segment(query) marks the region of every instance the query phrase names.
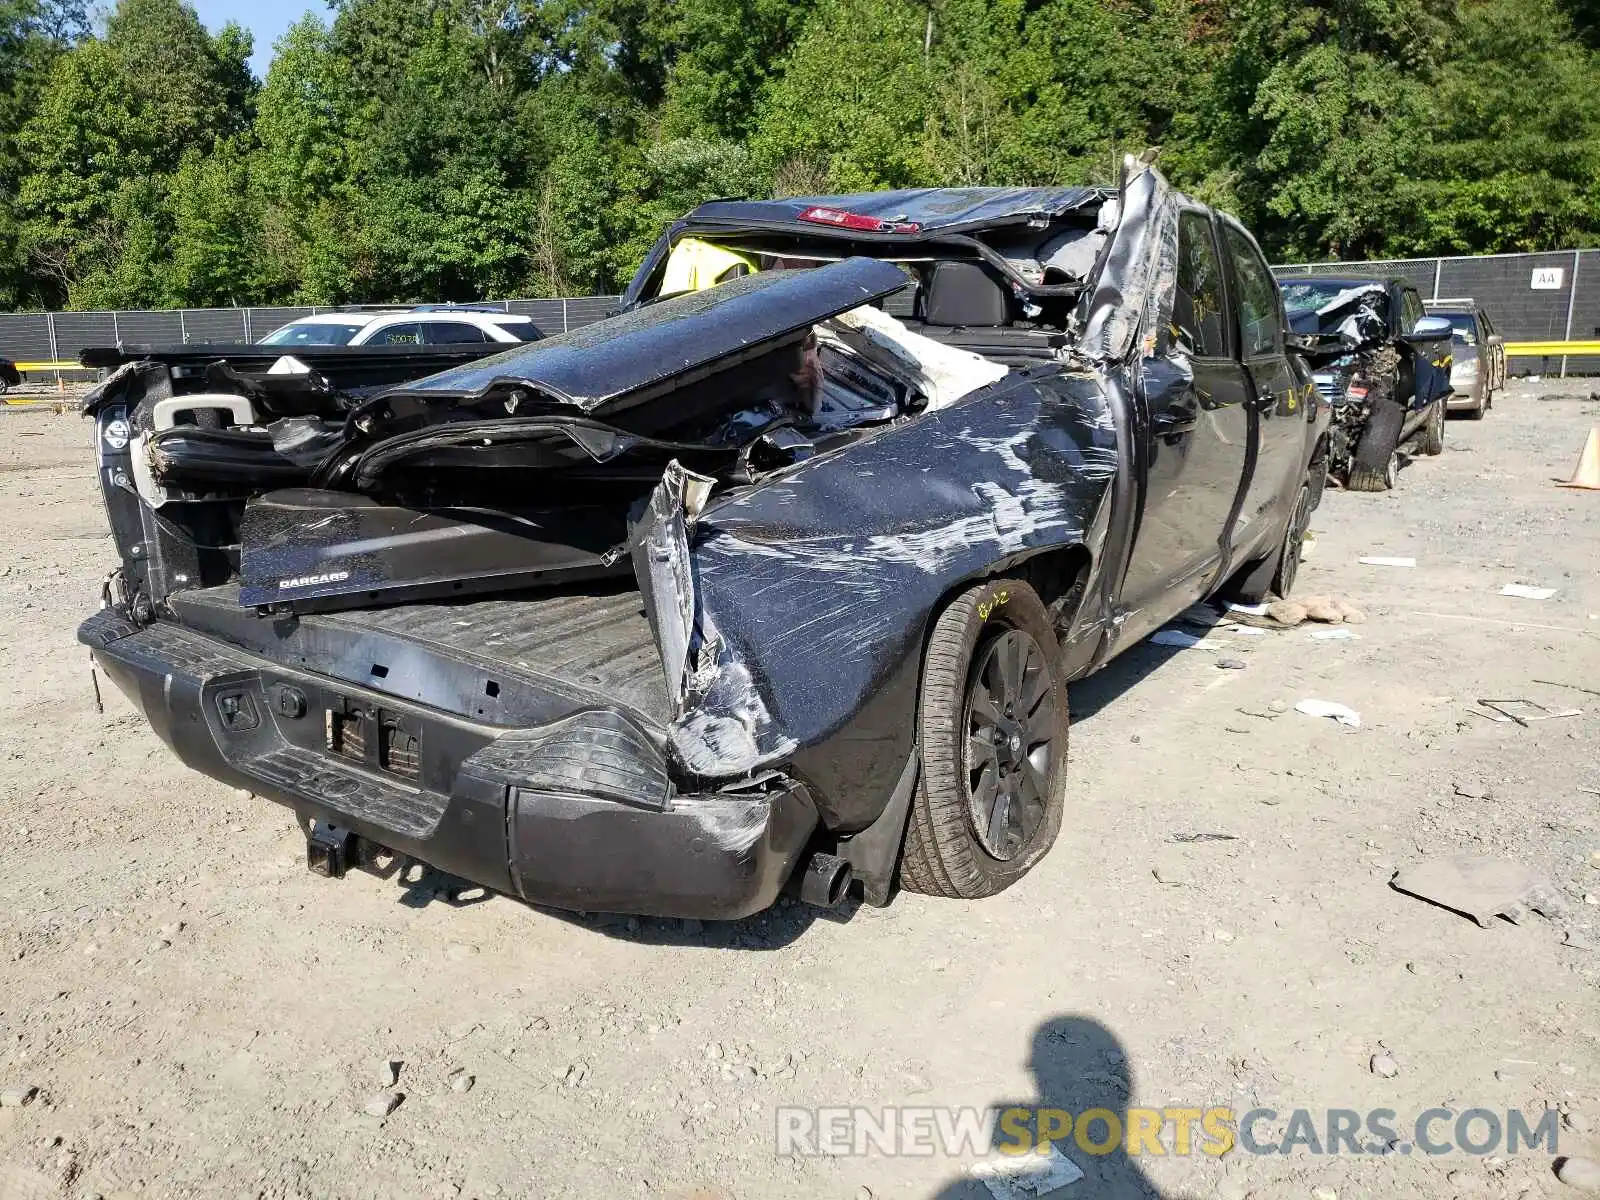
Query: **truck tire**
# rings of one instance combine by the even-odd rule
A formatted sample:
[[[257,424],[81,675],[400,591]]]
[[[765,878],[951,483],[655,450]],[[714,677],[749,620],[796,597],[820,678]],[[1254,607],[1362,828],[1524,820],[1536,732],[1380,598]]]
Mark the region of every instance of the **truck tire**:
[[[970,589],[955,598],[937,619],[927,645],[919,700],[918,731],[922,762],[901,868],[902,887],[925,894],[970,899],[994,895],[1018,880],[1048,852],[1058,833],[1064,810],[1068,732],[1067,690],[1061,675],[1059,647],[1047,609],[1028,582],[999,578]]]
[[[1445,412],[1444,401],[1441,397],[1432,403],[1428,417],[1418,435],[1417,445],[1420,453],[1429,456],[1436,456],[1442,453],[1444,448],[1445,422]]]
[[[1347,486],[1351,492],[1380,492],[1393,488],[1398,476],[1398,448],[1405,415],[1404,406],[1391,399],[1384,399],[1374,404],[1359,442],[1354,453]]]

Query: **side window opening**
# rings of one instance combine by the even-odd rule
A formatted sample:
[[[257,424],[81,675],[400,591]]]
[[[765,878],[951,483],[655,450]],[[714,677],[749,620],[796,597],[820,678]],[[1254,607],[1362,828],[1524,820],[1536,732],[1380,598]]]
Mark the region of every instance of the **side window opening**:
[[[1198,357],[1225,357],[1227,353],[1220,263],[1208,217],[1200,212],[1187,211],[1180,214],[1178,232],[1178,259],[1171,334],[1175,345]]]
[[[418,345],[422,343],[420,323],[413,322],[391,325],[380,330],[369,340],[368,344],[381,345]]]
[[[1223,233],[1238,285],[1236,308],[1240,332],[1242,356],[1248,357],[1278,352],[1282,347],[1284,321],[1277,287],[1269,268],[1251,241],[1236,229],[1224,224]]]
[[[428,344],[451,344],[482,343],[488,340],[482,330],[473,325],[462,322],[428,322],[423,328]]]

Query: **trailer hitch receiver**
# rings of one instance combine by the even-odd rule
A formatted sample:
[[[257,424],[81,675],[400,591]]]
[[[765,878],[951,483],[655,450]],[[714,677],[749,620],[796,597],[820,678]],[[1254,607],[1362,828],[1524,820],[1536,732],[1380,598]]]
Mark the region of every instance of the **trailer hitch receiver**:
[[[319,820],[313,822],[307,834],[307,867],[315,874],[334,879],[343,878],[350,867],[358,864],[358,836],[351,831]]]

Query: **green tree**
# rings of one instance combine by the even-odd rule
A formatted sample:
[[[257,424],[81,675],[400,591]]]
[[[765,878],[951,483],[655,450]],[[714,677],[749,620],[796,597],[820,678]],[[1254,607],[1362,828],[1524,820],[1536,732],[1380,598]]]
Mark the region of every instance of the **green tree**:
[[[11,307],[38,301],[38,285],[31,276],[16,205],[17,195],[30,169],[19,140],[22,129],[34,111],[52,67],[74,39],[84,36],[87,25],[83,5],[52,0],[0,0],[0,307]]]
[[[177,295],[164,238],[170,228],[167,182],[186,152],[204,154],[248,125],[251,86],[245,65],[250,39],[234,25],[213,40],[191,9],[177,0],[122,0],[108,19],[106,37],[89,39],[56,61],[34,112],[18,139],[30,169],[17,193],[22,242],[43,285],[73,304],[146,303]]]

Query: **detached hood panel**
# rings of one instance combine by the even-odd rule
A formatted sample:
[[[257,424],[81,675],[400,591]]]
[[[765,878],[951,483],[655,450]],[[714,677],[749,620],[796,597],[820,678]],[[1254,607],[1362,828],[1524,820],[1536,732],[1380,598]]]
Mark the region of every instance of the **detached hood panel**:
[[[478,400],[500,387],[524,387],[587,413],[613,413],[637,405],[672,388],[768,350],[838,314],[888,296],[905,286],[908,278],[899,268],[879,260],[856,258],[811,270],[764,272],[733,280],[713,289],[672,298],[486,359],[439,373],[384,396],[398,410],[409,401]]]

